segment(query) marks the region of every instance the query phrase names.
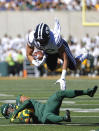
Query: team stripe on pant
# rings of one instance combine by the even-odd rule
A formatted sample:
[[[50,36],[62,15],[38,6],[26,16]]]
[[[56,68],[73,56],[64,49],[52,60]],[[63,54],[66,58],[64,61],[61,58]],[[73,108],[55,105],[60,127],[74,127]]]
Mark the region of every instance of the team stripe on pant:
[[[70,49],[69,48],[67,43],[65,42],[63,42],[64,48],[65,46],[65,50],[67,54],[67,55],[72,63],[73,63],[76,68],[76,61],[72,54],[71,53]]]

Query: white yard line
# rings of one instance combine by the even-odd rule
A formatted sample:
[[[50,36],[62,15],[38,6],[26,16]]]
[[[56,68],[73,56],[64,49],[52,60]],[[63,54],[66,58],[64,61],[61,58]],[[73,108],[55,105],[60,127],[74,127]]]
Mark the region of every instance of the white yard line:
[[[0,102],[5,103],[15,103],[17,101],[15,100],[0,100]]]
[[[73,126],[93,126],[91,125],[95,126],[99,126],[99,124],[97,123],[70,123],[72,124],[66,123],[61,123],[59,124],[9,124],[3,125],[5,124],[1,125],[0,126],[0,127],[4,127],[15,126],[55,126],[60,125]]]
[[[61,111],[69,110],[75,112],[86,112],[84,113],[89,112],[99,112],[99,108],[91,109],[87,109],[75,108],[60,108]]]
[[[83,118],[81,117],[85,118],[87,117],[90,118],[94,118],[94,117],[98,118],[99,116],[70,116],[73,118]],[[4,117],[0,117],[0,119],[6,119]]]
[[[3,97],[8,96],[13,96],[15,95],[4,94],[0,94],[0,96],[5,96]]]
[[[82,105],[89,105],[87,106],[94,105],[99,105],[99,104],[76,104],[76,101],[67,101],[69,100],[65,101],[65,100],[61,103],[65,104],[69,104],[78,105],[84,106]],[[15,100],[0,100],[0,102],[5,103],[15,103],[17,101]],[[39,100],[37,101],[45,103],[47,100]]]
[[[99,118],[99,116],[70,116],[73,118],[87,118],[85,117],[92,118]],[[0,119],[6,119],[4,117],[0,117]]]

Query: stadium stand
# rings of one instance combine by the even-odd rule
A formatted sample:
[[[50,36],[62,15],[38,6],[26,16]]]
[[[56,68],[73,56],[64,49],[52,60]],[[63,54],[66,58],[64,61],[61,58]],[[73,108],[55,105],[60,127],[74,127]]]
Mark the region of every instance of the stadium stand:
[[[16,11],[19,10],[17,11],[21,10],[19,11],[26,10],[70,10],[70,11],[74,10],[78,11],[81,10],[82,6],[82,0],[0,0],[0,10],[13,10],[11,11],[16,10]],[[97,0],[86,0],[86,6],[88,10],[92,9],[93,10],[99,10],[99,1]]]

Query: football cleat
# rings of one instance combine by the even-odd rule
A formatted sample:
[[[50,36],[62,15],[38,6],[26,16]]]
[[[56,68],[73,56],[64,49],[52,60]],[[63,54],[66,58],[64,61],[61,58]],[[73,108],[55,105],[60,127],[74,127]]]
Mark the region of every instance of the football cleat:
[[[70,111],[68,110],[66,110],[66,118],[67,116],[66,122],[71,122]]]
[[[90,89],[88,89],[88,95],[91,97],[93,97],[96,92],[98,88],[98,86],[94,86],[94,88]]]

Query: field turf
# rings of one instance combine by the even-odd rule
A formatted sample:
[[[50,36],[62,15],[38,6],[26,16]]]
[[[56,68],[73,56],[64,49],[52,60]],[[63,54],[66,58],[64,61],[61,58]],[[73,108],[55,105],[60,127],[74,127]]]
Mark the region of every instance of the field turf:
[[[65,109],[69,109],[71,111],[71,115],[72,121],[71,123],[67,122],[69,123],[64,122],[56,125],[57,124],[49,125],[45,125],[21,124],[17,122],[13,123],[10,123],[9,120],[4,119],[0,113],[0,131],[45,131],[99,131],[99,88],[94,97],[95,98],[91,98],[87,96],[80,96],[75,98],[69,99],[65,98],[62,104],[61,110],[60,111],[60,115],[64,115],[65,113]],[[22,78],[16,79],[18,78],[12,79],[13,78],[7,79],[1,79],[0,82],[0,105],[1,105],[6,102],[11,102],[11,103],[15,102],[16,96],[20,94],[24,94],[25,95],[43,102],[45,102],[49,96],[50,96],[54,93],[59,90],[59,85],[56,85],[54,84],[57,78],[49,77],[51,78],[36,78],[20,79]],[[71,89],[75,90],[76,89],[84,89],[91,88],[95,85],[99,85],[99,79],[91,79],[85,78],[87,79],[67,79],[67,89],[71,90]]]

